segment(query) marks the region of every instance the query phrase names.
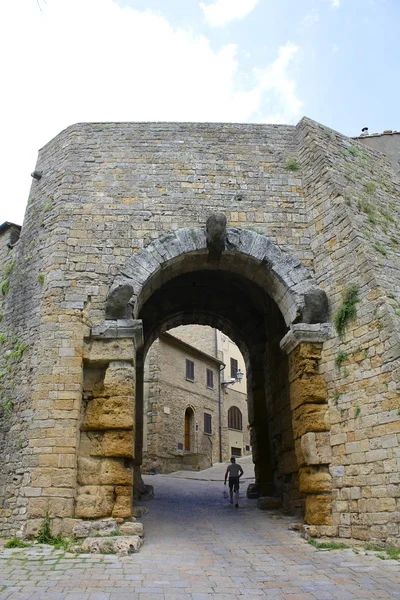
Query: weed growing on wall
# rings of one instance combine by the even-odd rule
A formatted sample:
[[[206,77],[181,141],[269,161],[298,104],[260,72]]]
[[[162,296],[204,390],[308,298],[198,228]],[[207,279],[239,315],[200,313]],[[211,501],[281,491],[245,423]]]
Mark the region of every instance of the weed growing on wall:
[[[335,327],[339,337],[343,337],[350,322],[356,318],[357,314],[356,306],[359,301],[358,286],[353,284],[346,288],[341,306],[339,308],[336,313],[334,320]]]
[[[348,355],[347,353],[343,351],[339,351],[336,356],[335,359],[336,366],[340,369],[344,361],[348,360]]]
[[[8,294],[10,284],[10,280],[9,278],[5,278],[0,284],[0,290],[2,295],[5,296]]]
[[[288,170],[293,171],[297,171],[300,169],[300,165],[297,159],[295,158],[288,158],[285,168]]]

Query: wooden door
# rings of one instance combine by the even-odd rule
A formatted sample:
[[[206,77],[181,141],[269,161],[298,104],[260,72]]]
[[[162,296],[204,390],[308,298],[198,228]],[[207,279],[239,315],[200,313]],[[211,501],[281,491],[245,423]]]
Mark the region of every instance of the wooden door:
[[[185,420],[184,441],[184,447],[185,451],[190,451],[191,447],[190,441],[191,425],[191,412],[188,410],[186,410],[185,415]]]

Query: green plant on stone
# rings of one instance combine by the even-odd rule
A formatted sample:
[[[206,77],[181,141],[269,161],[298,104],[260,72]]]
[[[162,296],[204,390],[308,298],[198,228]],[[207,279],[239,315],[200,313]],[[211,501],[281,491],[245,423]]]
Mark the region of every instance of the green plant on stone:
[[[29,346],[26,342],[23,341],[19,342],[18,339],[14,346],[14,350],[9,354],[9,358],[13,358],[14,359],[18,362],[22,357],[23,353],[27,350],[28,350]]]
[[[285,167],[288,170],[293,171],[297,171],[300,169],[300,165],[297,159],[293,157],[287,159]]]
[[[4,548],[23,548],[30,547],[32,543],[28,543],[18,538],[14,537],[6,542],[4,545]]]
[[[376,184],[373,182],[368,182],[364,184],[365,191],[370,194],[371,194],[375,193],[376,189]]]
[[[52,534],[51,533],[51,525],[49,513],[47,510],[41,526],[38,533],[37,540],[40,543],[50,544],[52,542],[53,538]]]
[[[51,545],[56,549],[62,549],[68,552],[76,542],[76,538],[67,538],[61,535],[53,536],[51,532],[51,523],[49,513],[47,510],[38,534],[37,541],[40,543]]]
[[[43,285],[44,284],[44,280],[45,280],[44,274],[40,274],[37,276],[37,280],[40,285]]]
[[[23,445],[23,440],[24,442],[23,438],[19,437],[21,438],[18,438],[17,443],[17,449],[22,449]]]
[[[314,547],[319,550],[336,550],[347,549],[349,546],[343,543],[338,543],[333,541],[331,542],[318,542],[314,539],[311,539],[307,542]]]
[[[355,408],[355,417],[358,417],[361,413],[361,408],[358,404]]]
[[[357,303],[360,301],[358,293],[359,289],[358,286],[353,284],[347,287],[343,296],[343,300],[334,317],[334,322],[336,330],[340,338],[343,338],[349,323],[355,319],[357,315]]]
[[[5,269],[5,275],[9,275],[12,271],[14,267],[14,262],[11,262]]]
[[[341,395],[340,393],[336,392],[334,396],[334,403],[337,407],[338,403],[339,399],[340,399]]]
[[[347,378],[349,376],[349,372],[347,368],[344,368],[342,373],[343,377]]]
[[[375,249],[379,252],[384,256],[388,255],[387,254],[387,251],[385,247],[378,241],[374,244]]]
[[[358,154],[358,150],[355,146],[351,146],[348,150],[350,154],[353,154],[351,155],[356,156]]]
[[[348,360],[348,355],[347,353],[343,351],[339,351],[336,356],[335,358],[335,362],[336,366],[340,369],[344,361]]]
[[[6,398],[2,401],[2,405],[3,419],[7,421],[10,417],[12,413],[14,405],[14,400],[10,399],[11,398]]]
[[[7,295],[9,290],[10,282],[9,278],[5,278],[0,284],[0,290],[2,295],[5,296]]]
[[[6,334],[2,333],[0,335],[0,344],[4,344],[6,342],[7,338]]]

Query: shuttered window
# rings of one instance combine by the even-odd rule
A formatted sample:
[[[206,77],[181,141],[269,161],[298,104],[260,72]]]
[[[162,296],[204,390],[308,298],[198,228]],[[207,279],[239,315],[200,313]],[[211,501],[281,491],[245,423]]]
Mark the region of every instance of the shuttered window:
[[[194,381],[194,362],[188,359],[186,359],[186,379],[193,381]]]
[[[237,375],[238,367],[238,361],[235,359],[231,358],[230,361],[230,370],[231,372],[230,377],[236,379]]]
[[[207,388],[214,388],[213,377],[214,374],[212,370],[207,368],[206,371]]]
[[[204,414],[204,433],[209,434],[213,433],[212,432],[212,419],[211,414],[205,413]]]
[[[242,414],[239,408],[235,406],[232,406],[228,411],[228,428],[242,431],[243,427],[242,422]]]

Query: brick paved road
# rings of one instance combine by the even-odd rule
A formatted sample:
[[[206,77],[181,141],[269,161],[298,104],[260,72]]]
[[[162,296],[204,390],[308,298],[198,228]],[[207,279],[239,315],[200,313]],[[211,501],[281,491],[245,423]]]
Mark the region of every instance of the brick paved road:
[[[315,549],[286,527],[291,520],[256,510],[254,502],[241,498],[241,508],[236,509],[222,498],[222,482],[185,479],[180,472],[177,477],[155,476],[146,479],[156,487],[156,498],[147,504],[152,511],[144,519],[147,540],[139,554],[120,558],[113,556],[69,556],[46,547],[21,550],[1,550],[0,555],[0,599],[30,600],[258,600],[263,597],[278,600],[334,600],[400,598],[400,566],[398,561],[383,561],[371,554],[357,554],[350,550],[322,552]],[[212,471],[202,472],[190,477],[219,479],[224,469],[217,465]]]

